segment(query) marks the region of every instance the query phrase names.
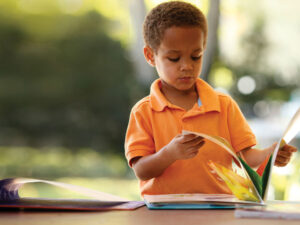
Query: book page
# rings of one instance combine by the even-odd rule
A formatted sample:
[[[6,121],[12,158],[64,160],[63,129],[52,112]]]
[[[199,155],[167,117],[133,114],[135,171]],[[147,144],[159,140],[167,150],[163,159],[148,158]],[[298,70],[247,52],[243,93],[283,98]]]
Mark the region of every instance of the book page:
[[[234,195],[224,194],[201,194],[195,193],[193,194],[173,194],[151,195],[144,195],[144,200],[149,203],[172,204],[170,203],[181,204],[194,204],[201,203],[220,204],[244,204],[263,205],[260,203],[254,202],[244,201],[237,199]]]
[[[267,195],[268,189],[270,183],[273,165],[275,164],[276,157],[278,152],[281,147],[288,143],[299,133],[300,129],[300,107],[291,120],[283,135],[280,139],[274,151],[269,160],[269,164],[265,170],[262,178],[258,176],[256,172],[251,169],[242,159],[237,156],[233,148],[226,139],[218,136],[214,136],[190,131],[183,130],[181,134],[194,134],[202,137],[220,146],[228,152],[233,158],[235,163],[239,163],[235,169],[234,173],[227,168],[214,162],[211,160],[208,164],[226,183],[227,185],[235,195],[237,197],[242,200],[246,200],[257,201],[261,202],[267,199]],[[248,184],[248,190],[246,189]],[[238,175],[233,174],[237,173]],[[237,176],[239,175],[243,177]]]
[[[21,186],[27,183],[44,183],[52,185],[66,189],[75,192],[79,193],[88,197],[92,197],[94,199],[102,201],[128,201],[128,200],[117,196],[102,192],[83,187],[75,185],[58,182],[52,181],[35,179],[25,178],[15,178],[13,179],[8,179],[0,180],[0,200],[15,200],[20,198],[18,194],[18,191]]]
[[[300,106],[299,108],[296,112],[293,117],[290,121],[283,135],[278,142],[276,147],[273,153],[272,157],[272,161],[270,167],[265,193],[266,193],[264,196],[264,200],[266,200],[267,196],[267,192],[270,184],[271,177],[273,165],[275,164],[276,157],[279,150],[282,147],[286,144],[287,144],[299,133],[300,129]]]
[[[227,140],[221,137],[206,134],[184,130],[181,133],[185,135],[189,134],[193,134],[204,138],[218,145],[228,152],[233,158],[234,171],[230,168],[225,168],[224,166],[217,163],[213,162],[213,159],[208,162],[208,166],[226,183],[228,187],[237,198],[241,200],[251,201],[258,202],[263,202],[263,201],[251,178],[245,169],[240,159],[236,154],[233,148]]]

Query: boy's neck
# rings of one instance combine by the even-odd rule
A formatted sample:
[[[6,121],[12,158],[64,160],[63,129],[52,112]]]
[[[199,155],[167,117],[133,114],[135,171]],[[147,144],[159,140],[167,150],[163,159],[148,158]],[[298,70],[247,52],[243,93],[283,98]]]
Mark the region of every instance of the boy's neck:
[[[175,88],[168,85],[162,81],[161,92],[162,90],[162,92],[169,102],[182,108],[186,110],[186,111],[192,108],[197,101],[198,99],[198,95],[196,87],[196,85],[195,85],[191,88],[187,90],[181,90],[175,89]]]

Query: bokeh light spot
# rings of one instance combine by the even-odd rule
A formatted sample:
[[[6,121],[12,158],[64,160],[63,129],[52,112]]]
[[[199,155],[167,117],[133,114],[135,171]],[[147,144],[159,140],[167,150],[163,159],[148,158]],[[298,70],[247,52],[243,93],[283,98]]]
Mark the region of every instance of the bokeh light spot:
[[[254,91],[256,87],[256,83],[254,79],[250,76],[245,76],[241,77],[238,81],[237,86],[240,93],[247,95],[253,93],[253,91]]]
[[[233,84],[233,75],[232,71],[227,68],[223,67],[222,67],[213,71],[211,81],[215,87],[221,87],[228,90]]]

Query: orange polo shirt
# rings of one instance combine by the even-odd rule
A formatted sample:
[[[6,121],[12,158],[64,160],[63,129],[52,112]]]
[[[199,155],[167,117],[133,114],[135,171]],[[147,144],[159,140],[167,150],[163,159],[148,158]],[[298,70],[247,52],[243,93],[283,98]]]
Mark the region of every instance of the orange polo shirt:
[[[188,111],[169,102],[161,92],[161,82],[158,78],[151,86],[150,95],[137,102],[131,112],[125,140],[125,152],[129,165],[132,166],[131,160],[136,157],[141,157],[149,155],[159,151],[173,139],[178,134],[185,130],[220,136],[228,140],[237,152],[247,147],[256,145],[256,139],[239,108],[235,101],[227,95],[217,92],[204,81],[197,78],[196,85],[197,91],[202,104],[200,107],[197,103]],[[219,180],[210,170],[207,163],[210,160],[231,168],[232,161],[232,157],[223,149],[211,142],[206,141],[205,145],[201,148],[198,154],[192,159],[178,160],[171,165],[158,177],[145,181],[140,181],[140,185],[141,195],[148,194],[203,193],[231,193],[223,181]]]

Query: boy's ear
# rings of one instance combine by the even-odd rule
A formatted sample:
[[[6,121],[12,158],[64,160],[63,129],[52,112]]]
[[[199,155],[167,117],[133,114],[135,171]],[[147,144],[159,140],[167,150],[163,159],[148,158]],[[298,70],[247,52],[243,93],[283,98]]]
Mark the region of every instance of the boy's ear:
[[[154,67],[155,67],[154,52],[149,46],[144,46],[144,56],[148,64]]]

